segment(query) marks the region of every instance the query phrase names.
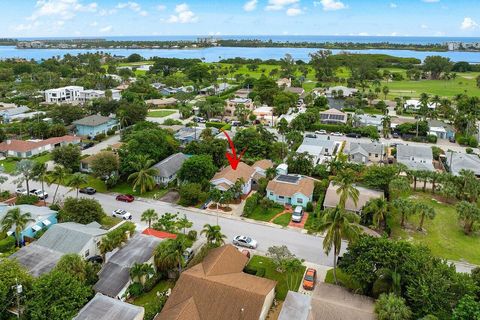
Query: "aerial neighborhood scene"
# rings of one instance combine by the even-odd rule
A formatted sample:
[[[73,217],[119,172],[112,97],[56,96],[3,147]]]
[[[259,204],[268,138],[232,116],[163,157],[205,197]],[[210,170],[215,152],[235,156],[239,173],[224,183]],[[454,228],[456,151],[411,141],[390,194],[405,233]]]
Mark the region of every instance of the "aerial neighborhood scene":
[[[0,320],[480,320],[480,8],[474,0],[318,0],[234,0],[230,1],[170,0],[4,0],[0,16]]]

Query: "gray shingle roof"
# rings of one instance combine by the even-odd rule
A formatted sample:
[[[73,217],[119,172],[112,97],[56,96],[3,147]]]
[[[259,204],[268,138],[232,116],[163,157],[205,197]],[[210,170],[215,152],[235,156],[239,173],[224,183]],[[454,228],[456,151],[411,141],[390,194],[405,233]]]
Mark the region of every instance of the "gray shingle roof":
[[[167,178],[177,173],[180,169],[185,160],[189,157],[182,153],[176,153],[156,164],[153,167],[157,169],[159,173],[158,174],[157,176]]]
[[[423,170],[434,171],[433,162],[433,153],[430,147],[419,146],[401,145],[397,145],[397,162],[406,165],[409,169],[414,170]]]
[[[4,110],[6,111],[2,111],[1,114],[8,117],[9,116],[13,116],[25,113],[31,110],[26,106],[18,106],[20,107]]]
[[[104,234],[108,231],[92,226],[84,225],[72,222],[63,223],[52,225],[36,243],[40,245],[63,253],[79,253],[88,242],[93,238],[100,235]]]
[[[309,311],[311,303],[311,297],[307,295],[298,292],[288,291],[288,293],[282,307],[278,320],[307,320],[309,315]]]
[[[350,143],[350,149],[348,152],[349,154],[360,153],[367,156],[370,154],[383,154],[384,152],[384,148],[383,144],[371,143],[359,143],[354,142]]]
[[[144,313],[144,308],[137,306],[115,299],[105,296],[99,293],[97,293],[94,298],[87,303],[73,320],[128,320],[143,319]]]
[[[112,120],[112,118],[106,117],[99,115],[93,115],[74,121],[73,124],[77,125],[90,126],[94,127],[108,122]]]
[[[43,274],[51,271],[56,265],[60,259],[62,255],[61,253],[47,248],[39,245],[35,243],[30,244],[30,245],[23,247],[18,251],[9,257],[9,259],[16,260],[27,269],[32,276],[37,277]]]
[[[155,249],[162,240],[155,237],[141,234],[137,234],[123,247],[111,256],[107,263],[103,267],[99,274],[99,280],[94,286],[94,290],[112,297],[116,297],[129,281],[129,268],[135,263],[143,263],[149,260],[153,255]]]
[[[450,163],[451,159],[451,171],[453,175],[458,175],[462,169],[467,170],[473,171],[477,176],[480,175],[480,158],[476,155],[470,154],[456,153],[451,154],[447,154],[447,163]]]

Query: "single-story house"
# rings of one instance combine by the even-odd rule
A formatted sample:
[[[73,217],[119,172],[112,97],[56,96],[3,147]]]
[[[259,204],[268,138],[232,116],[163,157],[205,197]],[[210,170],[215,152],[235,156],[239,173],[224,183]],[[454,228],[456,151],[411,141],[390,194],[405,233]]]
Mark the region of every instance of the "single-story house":
[[[8,157],[9,156],[24,158],[28,158],[32,156],[40,154],[40,153],[52,151],[53,149],[64,145],[71,144],[78,144],[82,141],[80,137],[67,135],[60,137],[54,137],[44,140],[22,140],[8,139],[0,143],[0,153],[4,156]]]
[[[155,249],[162,240],[156,237],[142,234],[135,234],[127,243],[127,244],[111,255],[98,274],[99,279],[93,288],[95,292],[103,294],[116,299],[124,300],[126,291],[128,287],[132,282],[130,276],[130,268],[136,263],[142,264],[146,263],[154,265],[154,253]]]
[[[422,104],[419,100],[415,99],[408,99],[410,100],[406,100],[404,104],[404,109],[408,109],[417,111],[421,109]],[[436,103],[427,103],[428,110],[429,109],[436,109]]]
[[[255,162],[252,166],[252,168],[256,171],[253,175],[252,182],[252,189],[256,190],[258,186],[258,182],[261,178],[265,178],[266,176],[266,172],[269,168],[273,168],[274,165],[272,161],[267,159],[262,159],[264,160],[259,160]]]
[[[274,299],[276,282],[271,280],[244,273],[243,270],[249,259],[232,245],[225,245],[211,250],[202,262],[188,269],[182,273],[160,314],[153,319],[158,320],[234,320],[255,319],[264,320],[267,316]]]
[[[339,110],[332,108],[329,109],[321,112],[320,113],[320,118],[322,123],[331,124],[346,124],[347,122],[347,118],[348,118],[347,114]]]
[[[297,154],[303,153],[307,153],[313,157],[313,163],[314,165],[325,162],[331,158],[336,152],[338,147],[338,143],[333,140],[329,140],[329,136],[321,136],[316,138],[311,138],[305,137],[302,143],[296,151]]]
[[[145,100],[145,102],[147,105],[148,106],[160,107],[175,106],[177,105],[178,101],[176,98],[170,97],[169,98],[153,99]]]
[[[30,111],[30,108],[26,106],[17,106],[19,107],[4,109],[0,111],[0,117],[4,118],[3,119],[3,122],[6,123],[10,122],[14,117],[20,115],[20,114],[24,114]]]
[[[398,145],[396,154],[397,162],[405,165],[408,169],[413,170],[421,170],[434,171],[435,169],[433,165],[433,153],[431,147],[424,146]]]
[[[37,244],[36,241],[32,243],[23,247],[10,256],[9,259],[16,260],[20,264],[34,277],[38,277],[42,275],[51,271],[57,264],[63,255],[63,253],[45,247]]]
[[[235,98],[226,100],[225,115],[230,116],[235,116],[235,112],[237,107],[242,104],[246,108],[251,111],[255,110],[255,106],[253,103],[252,99],[246,98]]]
[[[351,162],[366,164],[371,163],[378,163],[382,162],[385,158],[386,154],[384,145],[380,143],[365,143],[351,142],[348,149],[343,152],[348,155]]]
[[[249,193],[252,189],[253,180],[255,173],[257,173],[256,169],[240,161],[235,171],[230,165],[225,167],[220,171],[216,173],[210,182],[218,189],[222,191],[226,191],[230,189],[235,183],[238,179],[243,179],[242,193],[245,195]]]
[[[42,207],[31,205],[25,205],[9,206],[2,204],[0,206],[0,221],[2,221],[10,209],[18,208],[22,214],[30,213],[32,221],[28,222],[25,226],[21,233],[21,238],[22,242],[24,241],[31,242],[39,231],[48,229],[48,228],[57,223],[57,211],[52,210],[47,207]],[[10,235],[15,233],[15,227],[11,227],[13,228],[6,233]]]
[[[429,134],[436,135],[438,139],[453,139],[455,136],[455,129],[450,125],[438,120],[433,119],[429,120],[428,119],[429,133]]]
[[[210,94],[211,92],[215,94],[218,94],[223,92],[227,90],[231,87],[231,85],[227,83],[218,83],[220,84],[213,85],[203,88],[199,90],[199,94],[206,95]]]
[[[282,307],[278,320],[373,320],[377,319],[374,310],[374,300],[366,296],[355,294],[340,286],[319,282],[313,292],[311,296],[296,292],[289,291]]]
[[[174,135],[175,138],[180,141],[181,144],[186,144],[190,142],[199,140],[200,138],[201,133],[205,130],[204,128],[196,127],[182,127],[181,129],[177,131]],[[212,127],[208,129],[211,129],[213,135],[217,135],[220,131],[216,128]]]
[[[97,293],[79,312],[72,320],[144,320],[145,308],[131,304]]]
[[[276,82],[279,88],[280,87],[291,87],[291,79],[289,78],[282,78],[276,81]]]
[[[266,190],[267,198],[279,204],[286,205],[299,206],[306,207],[308,203],[313,201],[314,181],[310,178],[298,175],[286,174],[288,175],[279,175],[268,183]]]
[[[36,244],[61,253],[64,254],[68,254],[72,253],[77,254],[87,259],[100,254],[99,247],[102,237],[109,231],[101,228],[100,224],[95,222],[85,225],[73,222],[57,223],[50,227],[36,243]]]
[[[101,151],[100,153],[94,154],[87,157],[81,159],[80,162],[80,171],[84,172],[85,173],[91,173],[92,171],[91,165],[94,159],[98,156],[102,154],[110,154],[116,156],[118,159],[118,155],[116,152],[110,151]]]
[[[341,97],[349,97],[357,93],[358,91],[358,89],[346,87],[344,86],[333,86],[335,87],[330,87],[325,91],[325,95],[328,97],[338,96]]]
[[[153,166],[158,172],[154,177],[155,181],[158,185],[167,185],[171,182],[176,179],[177,172],[179,171],[183,164],[185,160],[190,157],[182,153],[177,153],[170,156],[158,163]]]
[[[383,122],[383,116],[377,115],[379,116],[372,115],[362,114],[360,115],[355,115],[354,117],[355,121],[355,125],[358,127],[369,126],[373,126],[377,128],[377,131],[381,131],[383,129],[383,125],[382,120]]]
[[[345,209],[353,212],[360,213],[365,204],[370,200],[384,197],[384,193],[381,191],[374,190],[359,186],[356,186],[356,188],[359,192],[359,197],[356,205],[350,196],[346,202]],[[334,208],[339,205],[340,199],[340,195],[337,191],[339,187],[332,182],[328,186],[326,193],[323,204],[324,208]]]
[[[306,91],[301,87],[293,87],[289,86],[291,87],[286,87],[285,86],[284,91],[295,94],[299,95],[299,96],[303,94]]]
[[[171,95],[182,92],[187,93],[193,92],[194,91],[194,87],[192,86],[184,86],[180,87],[175,87],[177,88],[169,87],[165,87],[160,89],[160,93],[161,93],[164,95]]]
[[[468,154],[452,152],[448,152],[447,155],[446,161],[450,168],[450,172],[454,175],[459,175],[461,170],[469,170],[473,172],[478,177],[480,177],[480,159],[478,155],[472,154]]]
[[[102,115],[92,115],[72,122],[75,126],[75,130],[77,134],[83,136],[94,137],[100,134],[107,134],[107,131],[111,130],[117,126],[117,120],[113,118],[101,116]]]
[[[276,123],[275,122],[276,117],[273,112],[273,108],[268,106],[262,106],[253,110],[252,113],[256,116],[256,120],[257,120],[263,123],[267,123],[272,126]]]

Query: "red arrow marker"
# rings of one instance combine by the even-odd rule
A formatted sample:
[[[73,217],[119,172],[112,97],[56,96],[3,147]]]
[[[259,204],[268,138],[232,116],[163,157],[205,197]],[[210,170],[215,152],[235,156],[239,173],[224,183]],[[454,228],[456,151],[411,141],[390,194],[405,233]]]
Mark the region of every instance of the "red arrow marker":
[[[230,164],[232,168],[232,169],[236,170],[239,162],[240,162],[241,159],[247,148],[244,149],[240,154],[238,158],[237,157],[236,150],[234,145],[231,139],[225,130],[222,130],[226,137],[229,143],[232,153],[226,152],[226,157]]]

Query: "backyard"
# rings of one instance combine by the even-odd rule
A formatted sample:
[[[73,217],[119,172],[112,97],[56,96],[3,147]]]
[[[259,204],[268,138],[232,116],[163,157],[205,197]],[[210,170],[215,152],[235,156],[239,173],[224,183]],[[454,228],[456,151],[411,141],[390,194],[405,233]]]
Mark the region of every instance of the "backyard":
[[[398,239],[404,239],[427,246],[432,252],[436,256],[450,260],[463,261],[474,264],[480,264],[480,236],[478,232],[469,236],[464,234],[461,224],[458,220],[456,211],[454,206],[452,205],[439,202],[427,194],[417,193],[415,196],[418,201],[431,205],[436,210],[436,217],[432,220],[425,220],[424,228],[426,232],[422,233],[415,230],[416,225],[418,227],[419,217],[414,215],[408,222],[411,228],[407,229],[401,229],[400,224],[399,217],[393,218],[392,237]]]
[[[289,272],[279,273],[276,268],[273,262],[270,258],[256,255],[251,258],[246,268],[259,270],[260,269],[265,268],[265,273],[263,277],[276,281],[277,281],[276,292],[276,299],[284,301],[289,290],[293,291],[297,291],[301,283],[306,267],[302,265],[302,268],[295,272]],[[290,283],[290,288],[288,284],[288,283]]]

